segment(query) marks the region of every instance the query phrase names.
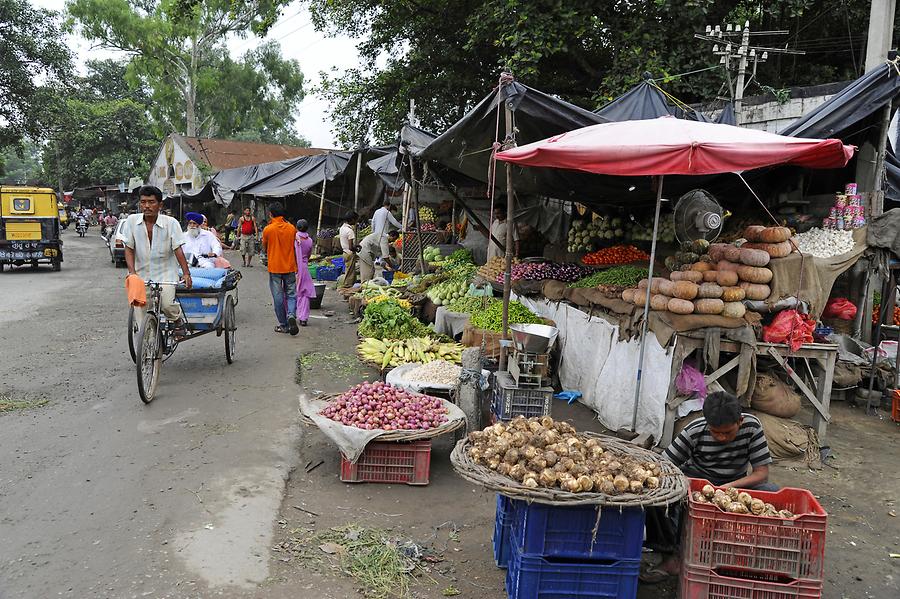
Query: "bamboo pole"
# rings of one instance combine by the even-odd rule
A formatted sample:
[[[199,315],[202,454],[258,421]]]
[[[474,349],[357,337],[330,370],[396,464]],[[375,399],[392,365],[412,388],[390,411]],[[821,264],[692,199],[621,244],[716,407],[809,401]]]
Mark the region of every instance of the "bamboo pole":
[[[511,164],[506,162],[507,211],[506,220],[505,261],[503,291],[502,322],[502,340],[509,340],[509,305],[511,293],[511,273],[514,238],[514,191]],[[504,102],[506,135],[512,139],[513,133],[513,118],[512,109]],[[500,362],[500,371],[506,370],[507,362],[507,347],[501,347]]]

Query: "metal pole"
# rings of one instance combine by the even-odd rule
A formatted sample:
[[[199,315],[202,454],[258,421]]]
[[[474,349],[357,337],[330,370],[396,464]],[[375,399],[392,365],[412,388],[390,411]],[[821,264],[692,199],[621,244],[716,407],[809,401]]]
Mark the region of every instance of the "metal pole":
[[[664,177],[661,175],[656,178],[658,188],[656,201],[654,222],[648,273],[648,283],[646,289],[641,336],[640,341],[639,360],[637,374],[633,414],[631,430],[636,432],[636,427],[642,380],[642,374],[645,352],[645,344],[648,327],[648,319],[650,304],[651,287],[650,282],[652,282],[656,252],[663,184]]]
[[[510,162],[506,163],[507,203],[505,253],[505,259],[502,316],[502,340],[509,340],[508,324],[509,316],[509,306],[511,291],[511,270],[513,253],[514,211],[514,189]],[[506,136],[513,140],[513,117],[512,110],[509,105],[504,103]],[[507,362],[507,350],[503,346],[500,357],[500,371],[506,370]]]
[[[320,196],[320,203],[318,219],[316,233],[318,236],[318,233],[321,229],[324,207],[327,177],[323,179],[322,188]]]
[[[742,111],[742,102],[745,84],[745,79],[747,71],[747,61],[749,49],[749,40],[750,34],[749,21],[746,21],[742,36],[741,47],[739,51],[740,57],[735,93],[735,121],[737,126],[743,124]]]
[[[413,192],[412,196],[414,219],[416,226],[415,236],[418,241],[417,246],[419,272],[425,274],[427,271],[424,258],[424,236],[418,216],[419,212],[419,199],[420,183],[414,179],[413,182]]]

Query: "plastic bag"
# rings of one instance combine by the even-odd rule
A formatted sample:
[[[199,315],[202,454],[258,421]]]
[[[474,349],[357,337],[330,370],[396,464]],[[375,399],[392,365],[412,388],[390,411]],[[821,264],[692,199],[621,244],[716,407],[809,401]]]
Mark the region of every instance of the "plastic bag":
[[[822,315],[823,318],[835,318],[845,320],[850,320],[854,319],[857,313],[857,307],[851,301],[846,298],[833,298],[827,302]]]
[[[685,362],[675,380],[676,388],[680,395],[693,396],[695,395],[700,398],[705,399],[707,395],[707,389],[703,373],[689,363]]]
[[[783,310],[773,320],[770,325],[763,327],[763,340],[772,343],[783,343],[789,345],[792,351],[796,351],[805,343],[812,343],[815,326],[815,321],[811,320],[806,314],[801,314],[795,310]]]

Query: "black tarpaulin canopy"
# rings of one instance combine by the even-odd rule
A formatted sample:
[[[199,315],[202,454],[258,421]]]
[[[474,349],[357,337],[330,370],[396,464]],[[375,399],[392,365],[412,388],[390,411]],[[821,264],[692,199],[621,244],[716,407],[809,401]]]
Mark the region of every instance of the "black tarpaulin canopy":
[[[709,122],[703,114],[688,106],[671,101],[671,97],[664,92],[649,78],[646,79],[628,91],[595,111],[597,115],[616,122],[631,120],[642,120],[653,119],[665,116],[673,116],[677,118]]]
[[[380,177],[384,184],[391,189],[395,190],[401,188],[405,182],[400,172],[400,167],[405,153],[416,154],[420,152],[435,139],[436,135],[408,124],[404,124],[401,130],[396,147],[387,150],[385,154],[367,162],[367,167]]]

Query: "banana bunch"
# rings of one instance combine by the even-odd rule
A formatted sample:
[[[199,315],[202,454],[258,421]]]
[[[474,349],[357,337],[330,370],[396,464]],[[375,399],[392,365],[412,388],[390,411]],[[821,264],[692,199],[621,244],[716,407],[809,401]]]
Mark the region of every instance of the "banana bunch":
[[[365,338],[357,347],[358,354],[363,361],[375,364],[384,369],[390,366],[398,366],[408,363],[426,363],[438,360],[443,360],[457,364],[461,364],[461,355],[466,346],[456,343],[443,343],[427,337],[417,337],[404,340],[381,340],[374,338]]]

